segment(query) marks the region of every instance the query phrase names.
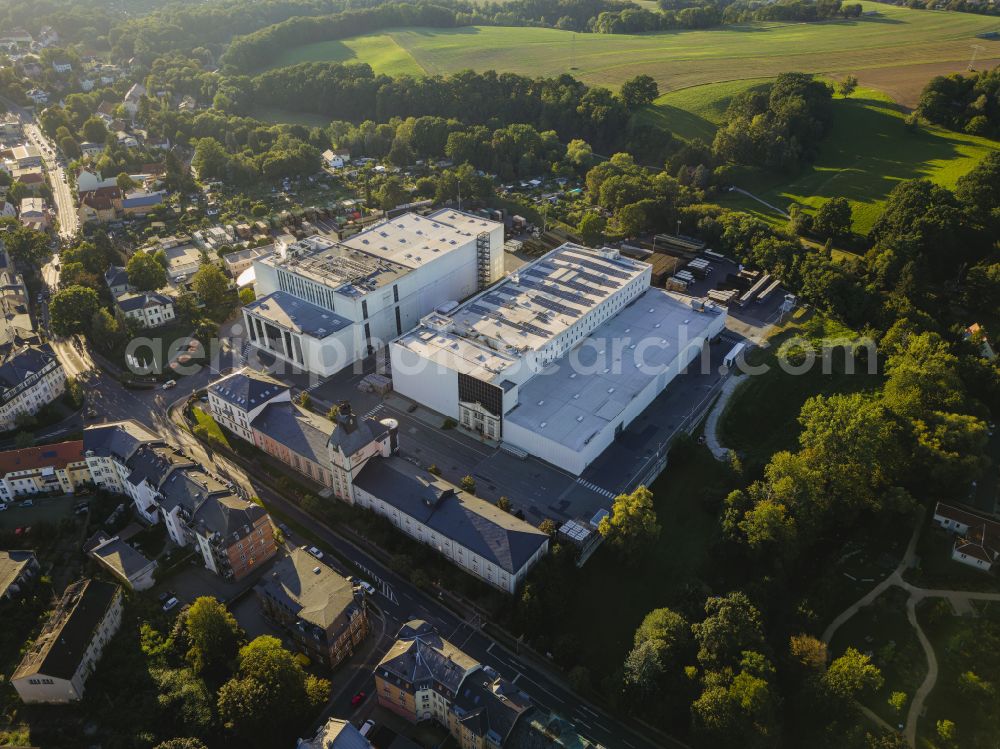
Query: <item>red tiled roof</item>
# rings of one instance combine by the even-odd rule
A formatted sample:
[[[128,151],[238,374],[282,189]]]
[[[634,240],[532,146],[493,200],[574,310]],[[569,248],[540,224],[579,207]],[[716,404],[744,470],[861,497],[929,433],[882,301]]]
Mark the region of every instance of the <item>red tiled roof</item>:
[[[48,445],[44,445],[17,450],[0,452],[0,475],[5,475],[12,472],[50,467],[57,468],[65,468],[68,464],[84,461],[83,440],[75,440]]]

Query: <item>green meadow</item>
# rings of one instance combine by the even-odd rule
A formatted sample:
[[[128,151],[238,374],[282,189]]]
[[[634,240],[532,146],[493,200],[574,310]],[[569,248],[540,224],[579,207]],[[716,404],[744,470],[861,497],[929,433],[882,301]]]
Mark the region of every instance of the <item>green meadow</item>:
[[[864,69],[945,62],[965,63],[969,58],[971,45],[977,41],[1000,49],[1000,44],[975,39],[977,34],[998,29],[998,19],[969,13],[919,11],[869,3],[865,10],[877,10],[878,16],[818,23],[756,23],[705,30],[662,32],[632,35],[582,34],[546,28],[476,26],[451,29],[414,28],[390,30],[336,42],[321,42],[290,49],[270,64],[273,68],[304,61],[325,60],[368,62],[379,73],[447,74],[466,69],[509,71],[532,76],[553,76],[569,72],[587,83],[616,87],[639,72],[653,76],[664,91],[712,82],[771,77],[788,70],[823,73],[851,73]],[[983,58],[1000,54],[986,51]]]

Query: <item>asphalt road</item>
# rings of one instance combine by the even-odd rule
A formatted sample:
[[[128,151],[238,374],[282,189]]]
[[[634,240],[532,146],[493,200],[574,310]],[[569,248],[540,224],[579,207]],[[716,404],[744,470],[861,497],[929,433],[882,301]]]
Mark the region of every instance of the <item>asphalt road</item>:
[[[37,125],[32,122],[25,122],[24,129],[28,141],[37,147],[42,155],[43,162],[48,173],[59,224],[59,236],[64,239],[71,239],[78,232],[79,224],[74,190],[70,187],[66,171],[59,163],[55,144],[48,140]]]

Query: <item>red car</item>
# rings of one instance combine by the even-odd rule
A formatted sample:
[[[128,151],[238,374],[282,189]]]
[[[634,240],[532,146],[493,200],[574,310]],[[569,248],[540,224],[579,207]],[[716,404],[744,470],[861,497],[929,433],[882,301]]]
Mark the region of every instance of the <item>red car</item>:
[[[351,700],[351,706],[356,708],[362,703],[366,695],[364,691],[361,691],[354,696]]]

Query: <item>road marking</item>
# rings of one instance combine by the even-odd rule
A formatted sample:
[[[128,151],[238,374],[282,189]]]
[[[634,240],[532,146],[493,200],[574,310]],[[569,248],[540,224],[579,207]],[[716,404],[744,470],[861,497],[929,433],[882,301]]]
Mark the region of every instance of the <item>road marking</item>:
[[[613,492],[588,481],[578,478],[576,483],[585,487],[607,498],[612,499],[616,496]]]
[[[486,652],[491,655],[493,647],[497,644],[495,642],[491,641],[490,645],[488,647]]]

